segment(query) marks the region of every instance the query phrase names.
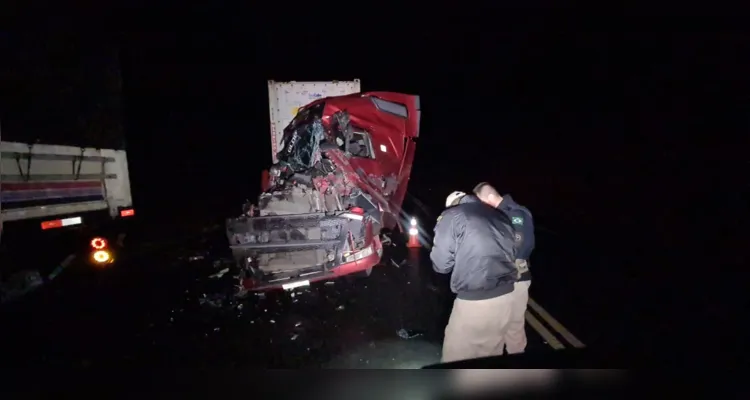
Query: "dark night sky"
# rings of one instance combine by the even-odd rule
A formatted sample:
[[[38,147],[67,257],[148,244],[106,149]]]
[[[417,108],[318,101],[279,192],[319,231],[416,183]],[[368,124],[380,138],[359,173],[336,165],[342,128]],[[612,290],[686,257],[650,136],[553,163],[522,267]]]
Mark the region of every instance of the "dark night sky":
[[[541,219],[556,228],[608,221],[606,226],[635,228],[642,214],[664,222],[650,228],[667,237],[678,219],[691,214],[688,199],[708,192],[725,205],[740,203],[747,186],[730,196],[716,196],[717,188],[732,181],[748,160],[730,151],[747,145],[747,114],[746,104],[748,37],[736,34],[603,33],[582,33],[537,22],[494,33],[419,29],[410,33],[367,30],[351,35],[318,32],[312,35],[283,34],[265,24],[237,33],[149,33],[26,39],[4,36],[17,59],[43,43],[56,45],[71,61],[59,56],[45,66],[49,71],[54,63],[75,63],[76,54],[100,54],[99,61],[118,52],[123,74],[125,128],[136,207],[153,216],[206,215],[216,219],[239,209],[241,201],[258,193],[260,171],[270,162],[266,79],[299,81],[361,78],[364,90],[403,91],[422,95],[423,124],[410,191],[436,212],[448,191],[471,188],[478,181],[489,180],[530,206]],[[36,88],[39,95],[19,106],[11,90],[5,90],[3,116],[4,136],[24,137],[23,123],[12,110],[44,103],[48,93]]]
[[[740,50],[747,48],[747,38],[732,34],[578,33],[531,24],[518,31],[499,33],[421,31],[408,41],[398,34],[370,33],[355,37],[339,37],[323,50],[318,40],[300,40],[290,47],[289,39],[270,30],[249,40],[231,34],[130,36],[128,80],[133,86],[130,132],[156,130],[147,137],[160,145],[148,147],[157,153],[178,138],[187,151],[181,168],[192,168],[190,188],[226,194],[214,200],[223,201],[257,188],[257,172],[268,163],[268,128],[266,79],[287,80],[362,79],[364,90],[388,90],[418,93],[424,98],[422,135],[410,191],[436,210],[449,190],[470,188],[477,181],[489,179],[522,199],[552,224],[608,220],[629,225],[636,224],[632,209],[664,219],[666,228],[690,212],[684,198],[695,196],[731,177],[708,178],[721,167],[735,172],[741,168],[741,159],[720,156],[747,138],[741,131],[732,131],[735,121],[747,126],[747,117],[736,120],[746,108],[737,96],[747,84]],[[199,154],[227,154],[221,162]],[[209,175],[211,183],[197,183],[193,177]],[[214,140],[206,142],[208,131]]]

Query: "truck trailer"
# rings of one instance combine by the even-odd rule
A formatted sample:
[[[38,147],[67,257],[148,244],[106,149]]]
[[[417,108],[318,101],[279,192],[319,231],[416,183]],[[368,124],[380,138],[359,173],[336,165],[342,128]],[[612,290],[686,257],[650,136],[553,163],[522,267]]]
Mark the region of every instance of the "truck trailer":
[[[403,227],[409,220],[401,210],[412,168],[420,121],[420,102],[418,96],[391,92],[360,92],[360,80],[324,82],[268,82],[271,124],[272,166],[262,174],[262,192],[256,202],[245,204],[241,215],[227,220],[227,235],[233,255],[240,269],[241,286],[246,290],[257,291],[277,288],[290,289],[308,285],[312,282],[351,274],[368,275],[380,261],[383,251],[380,235]]]
[[[4,50],[2,81],[9,89],[0,94],[3,117],[0,135],[0,281],[2,289],[7,289],[7,283],[17,272],[33,270],[53,278],[60,265],[69,265],[60,261],[85,248],[90,261],[111,265],[112,259],[108,244],[116,243],[107,236],[120,230],[120,222],[126,224],[134,218],[122,116],[122,78],[118,47],[103,41],[73,36],[58,36],[41,42],[20,40]],[[54,270],[51,275],[44,274],[46,268]]]
[[[7,253],[50,252],[62,248],[60,257],[70,254],[78,254],[84,248],[89,262],[101,266],[111,264],[114,259],[109,243],[115,243],[112,226],[119,220],[129,220],[135,215],[131,195],[126,151],[120,150],[18,142],[0,141],[0,242],[4,249],[0,251],[0,275],[5,278],[1,287],[7,299],[9,292],[25,292],[31,286],[42,283],[24,282],[30,280],[53,279],[59,272],[60,265],[30,265],[26,262],[11,262]],[[34,270],[33,275],[25,274],[19,283],[12,277]]]

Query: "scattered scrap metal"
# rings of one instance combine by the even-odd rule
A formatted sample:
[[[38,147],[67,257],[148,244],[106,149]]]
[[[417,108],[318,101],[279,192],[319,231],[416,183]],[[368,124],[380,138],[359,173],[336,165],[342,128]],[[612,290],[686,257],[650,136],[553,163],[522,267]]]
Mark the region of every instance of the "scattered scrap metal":
[[[35,290],[43,285],[44,281],[38,270],[23,270],[9,277],[8,281],[0,285],[0,302],[5,302],[17,299]]]
[[[47,276],[46,281],[38,270],[22,270],[12,275],[4,282],[0,281],[0,304],[17,299],[27,294],[32,292],[58,277],[61,272],[70,265],[76,256],[71,254],[67,257]]]

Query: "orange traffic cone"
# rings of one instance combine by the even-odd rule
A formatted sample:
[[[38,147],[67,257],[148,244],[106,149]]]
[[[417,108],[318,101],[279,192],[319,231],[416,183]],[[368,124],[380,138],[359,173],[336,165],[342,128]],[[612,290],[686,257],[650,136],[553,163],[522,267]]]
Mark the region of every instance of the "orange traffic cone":
[[[407,244],[407,248],[417,248],[421,247],[419,240],[419,231],[417,227],[417,222],[415,218],[411,218],[410,229],[408,230],[409,238]]]
[[[417,248],[421,247],[421,244],[419,242],[418,235],[410,235],[407,245],[407,247],[412,248]]]

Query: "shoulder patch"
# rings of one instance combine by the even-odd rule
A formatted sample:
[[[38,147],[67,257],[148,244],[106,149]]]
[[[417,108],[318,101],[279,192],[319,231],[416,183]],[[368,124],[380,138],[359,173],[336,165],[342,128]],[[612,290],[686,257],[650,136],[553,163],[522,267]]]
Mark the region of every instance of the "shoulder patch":
[[[515,225],[523,225],[524,221],[523,217],[519,217],[515,216],[517,217],[512,217],[512,224]]]

